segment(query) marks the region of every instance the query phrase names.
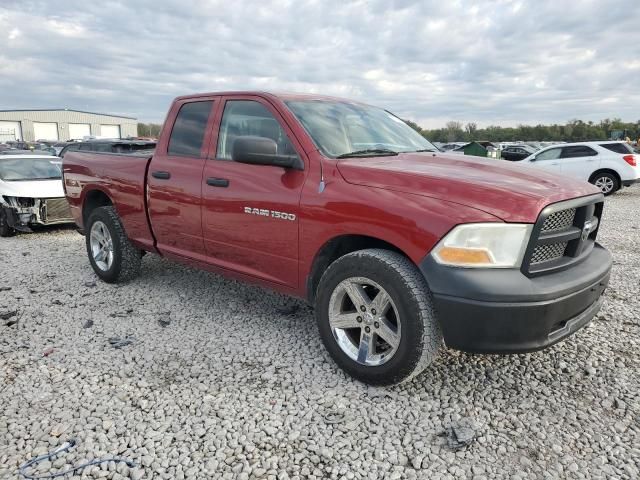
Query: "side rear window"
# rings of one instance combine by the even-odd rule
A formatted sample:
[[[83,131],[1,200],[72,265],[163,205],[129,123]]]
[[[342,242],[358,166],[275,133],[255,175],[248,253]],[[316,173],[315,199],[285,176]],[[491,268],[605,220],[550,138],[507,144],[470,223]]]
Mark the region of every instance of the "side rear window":
[[[99,144],[96,144],[95,147],[95,151],[100,152],[112,152],[112,145],[107,143],[103,143]]]
[[[168,154],[171,155],[195,157],[200,157],[208,120],[212,107],[213,101],[200,101],[183,104],[180,109],[176,118],[170,137],[168,149]]]
[[[616,153],[623,154],[629,154],[634,152],[631,149],[627,144],[623,143],[611,143],[609,144],[600,144],[600,146],[606,149]]]
[[[574,158],[583,157],[596,156],[597,152],[591,148],[587,146],[572,146],[568,147],[563,147],[562,152],[561,158]]]

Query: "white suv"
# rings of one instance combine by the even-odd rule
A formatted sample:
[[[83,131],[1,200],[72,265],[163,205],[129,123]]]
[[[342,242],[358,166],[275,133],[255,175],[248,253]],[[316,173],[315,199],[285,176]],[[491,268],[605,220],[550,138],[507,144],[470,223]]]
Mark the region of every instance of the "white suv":
[[[640,155],[635,155],[632,149],[624,142],[600,141],[602,142],[586,142],[559,144],[545,148],[515,163],[525,164],[529,166],[542,168],[566,175],[586,180],[600,188],[605,195],[610,195],[623,186],[629,186],[640,181],[640,167],[638,163]]]

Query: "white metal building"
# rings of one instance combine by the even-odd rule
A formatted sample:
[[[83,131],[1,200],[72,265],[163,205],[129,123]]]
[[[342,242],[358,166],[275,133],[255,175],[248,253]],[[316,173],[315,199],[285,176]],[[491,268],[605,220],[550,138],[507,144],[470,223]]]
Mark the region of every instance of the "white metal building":
[[[33,141],[40,140],[56,140],[63,141],[71,139],[81,139],[88,136],[93,136],[99,138],[123,138],[137,136],[137,120],[132,117],[63,109],[55,109],[51,110],[0,110],[0,141],[15,140]]]

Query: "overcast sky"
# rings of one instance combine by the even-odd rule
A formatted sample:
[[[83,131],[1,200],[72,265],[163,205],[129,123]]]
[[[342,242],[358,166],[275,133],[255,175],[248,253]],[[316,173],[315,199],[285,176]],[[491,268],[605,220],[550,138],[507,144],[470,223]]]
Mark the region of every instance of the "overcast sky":
[[[345,0],[209,0],[49,0],[45,1],[1,0],[0,11],[0,108],[67,108],[132,115],[143,121],[162,121],[170,100],[177,95],[205,91],[252,89],[324,93],[362,100],[391,110],[426,127],[442,127],[447,120],[474,121],[481,126],[564,122],[575,117],[591,121],[614,116],[630,122],[640,119],[640,5],[637,0],[424,1],[398,0],[349,1]]]

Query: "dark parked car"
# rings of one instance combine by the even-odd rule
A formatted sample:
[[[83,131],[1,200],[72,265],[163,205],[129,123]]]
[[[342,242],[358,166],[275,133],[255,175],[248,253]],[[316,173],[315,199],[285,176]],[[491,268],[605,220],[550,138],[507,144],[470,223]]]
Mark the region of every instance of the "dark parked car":
[[[66,145],[58,155],[63,158],[65,154],[70,151],[79,151],[113,153],[130,153],[147,150],[151,151],[155,149],[157,142],[149,141],[115,140],[91,140],[89,141],[78,142]]]
[[[502,150],[501,154],[501,158],[505,160],[514,161],[518,161],[524,159],[537,151],[535,149],[527,145],[511,145],[513,146],[508,146]]]

